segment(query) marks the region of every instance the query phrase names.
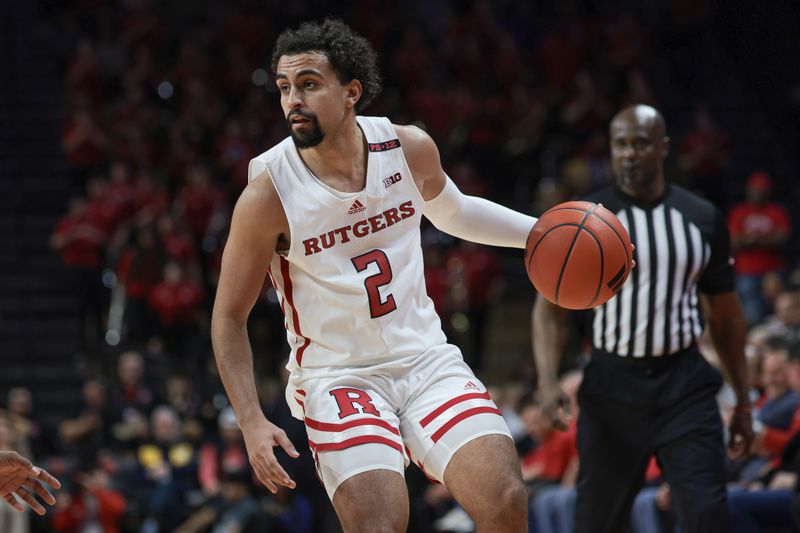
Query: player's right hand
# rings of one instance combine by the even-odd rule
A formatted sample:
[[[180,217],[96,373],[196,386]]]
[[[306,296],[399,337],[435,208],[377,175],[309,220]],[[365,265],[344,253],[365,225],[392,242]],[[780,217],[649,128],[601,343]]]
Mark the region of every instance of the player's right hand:
[[[541,405],[542,411],[550,420],[554,428],[563,431],[568,430],[568,425],[572,418],[571,403],[569,398],[557,383],[540,386],[538,393],[538,399]]]
[[[280,446],[291,458],[298,458],[299,454],[282,429],[271,423],[263,416],[249,424],[243,424],[242,429],[249,460],[259,480],[273,493],[277,493],[277,484],[293,489],[296,485],[278,462],[273,450],[274,446]]]
[[[56,489],[61,487],[60,482],[45,470],[32,464],[29,460],[13,451],[0,451],[0,497],[6,500],[15,510],[20,512],[24,511],[24,506],[15,498],[15,494],[35,512],[40,515],[45,514],[45,507],[37,500],[37,496],[48,505],[53,505],[56,501],[53,495],[45,488],[44,483]]]

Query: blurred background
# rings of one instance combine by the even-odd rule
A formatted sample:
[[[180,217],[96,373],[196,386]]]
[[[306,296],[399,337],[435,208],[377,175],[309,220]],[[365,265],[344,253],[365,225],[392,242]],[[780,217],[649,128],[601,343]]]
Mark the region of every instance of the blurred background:
[[[309,452],[288,466],[299,488],[273,496],[253,481],[238,429],[217,374],[210,345],[209,318],[232,207],[246,182],[248,161],[288,135],[268,59],[275,39],[284,28],[327,15],[339,16],[378,49],[385,81],[383,93],[365,113],[424,128],[438,142],[445,168],[462,190],[535,215],[562,201],[593,191],[610,180],[607,122],[620,107],[645,102],[663,111],[672,141],[668,178],[710,199],[727,215],[736,246],[738,285],[753,333],[747,351],[753,363],[755,394],[765,393],[759,370],[767,343],[800,339],[800,243],[792,229],[800,223],[800,61],[800,4],[788,0],[510,1],[279,1],[31,0],[7,4],[0,20],[0,333],[0,446],[25,452],[67,483],[47,518],[16,514],[0,507],[0,530],[13,532],[338,531],[333,512],[315,475]],[[427,285],[450,339],[487,384],[509,420],[525,465],[546,437],[527,399],[535,380],[530,345],[530,308],[535,296],[523,268],[521,251],[477,247],[423,226]],[[301,422],[291,419],[283,399],[285,332],[275,293],[268,280],[251,317],[250,329],[264,410],[302,449],[307,439]],[[412,467],[407,471],[413,510],[409,531],[471,531],[447,492]],[[577,313],[564,371],[580,367],[585,358],[586,317]],[[765,234],[778,235],[767,247],[758,241]],[[558,483],[566,468],[550,468]]]

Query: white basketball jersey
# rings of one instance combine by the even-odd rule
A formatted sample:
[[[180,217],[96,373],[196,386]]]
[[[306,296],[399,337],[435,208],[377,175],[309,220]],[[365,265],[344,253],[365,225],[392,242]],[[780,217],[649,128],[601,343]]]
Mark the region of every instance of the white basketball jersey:
[[[356,117],[369,145],[365,190],[355,193],[345,193],[335,190],[318,180],[303,162],[290,137],[251,161],[251,180],[264,166],[268,169],[286,213],[291,233],[291,245],[287,255],[276,254],[270,266],[270,277],[280,296],[291,353],[289,370],[364,366],[387,362],[396,358],[419,354],[446,341],[440,322],[425,288],[420,232],[423,200],[412,177],[394,128],[388,119],[380,117]]]

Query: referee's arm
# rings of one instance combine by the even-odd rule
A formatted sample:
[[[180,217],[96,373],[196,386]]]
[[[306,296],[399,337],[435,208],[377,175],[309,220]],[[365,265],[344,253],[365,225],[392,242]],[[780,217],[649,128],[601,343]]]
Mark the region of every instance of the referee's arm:
[[[748,452],[753,439],[749,394],[748,372],[744,350],[746,335],[746,322],[738,296],[734,291],[716,294],[701,294],[701,303],[711,339],[727,377],[735,392],[737,402],[730,425],[731,437],[730,444],[734,452]]]
[[[736,453],[748,452],[753,439],[750,402],[748,393],[749,385],[748,372],[744,350],[746,338],[746,320],[738,297],[734,290],[734,275],[730,253],[730,239],[727,226],[721,213],[716,209],[710,261],[698,282],[702,309],[712,341],[727,377],[736,394],[737,403],[730,424],[730,447]]]
[[[538,397],[543,411],[550,419],[556,429],[566,430],[570,415],[569,409],[569,400],[561,388],[558,379],[558,371],[560,362],[566,343],[568,327],[568,311],[548,301],[543,296],[537,296],[532,312],[532,344],[538,380]]]

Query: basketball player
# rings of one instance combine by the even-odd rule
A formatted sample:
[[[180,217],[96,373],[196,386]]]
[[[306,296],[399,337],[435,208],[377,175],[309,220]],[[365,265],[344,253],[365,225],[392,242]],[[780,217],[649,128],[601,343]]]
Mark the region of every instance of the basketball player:
[[[715,397],[722,380],[699,353],[696,342],[705,322],[738,399],[730,425],[730,443],[738,450],[747,450],[753,438],[744,354],[745,320],[734,289],[727,229],[722,214],[710,203],[677,186],[665,182],[663,164],[670,146],[662,116],[652,107],[639,105],[620,110],[610,124],[611,160],[616,182],[588,198],[615,212],[629,232],[634,245],[636,266],[622,291],[594,312],[592,356],[579,391],[578,446],[580,464],[576,522],[577,533],[613,533],[626,531],[631,504],[642,485],[648,460],[654,453],[672,490],[673,502],[683,533],[707,533],[731,531],[726,505],[723,429]],[[533,341],[541,401],[556,424],[565,428],[565,398],[557,383],[557,371],[566,333],[566,311],[538,297],[533,310]]]
[[[439,229],[460,238],[491,245],[522,248],[535,219],[478,198],[463,195],[443,172],[437,148],[428,135],[414,127],[393,125],[388,119],[357,115],[381,90],[376,55],[368,42],[339,21],[327,20],[283,32],[276,42],[272,64],[290,137],[250,162],[249,183],[236,204],[223,260],[212,324],[213,343],[221,377],[234,407],[256,476],[273,492],[278,484],[292,488],[296,486],[276,459],[272,448],[279,445],[292,457],[299,455],[283,431],[264,418],[257,397],[246,324],[267,272],[279,293],[291,349],[290,376],[286,396],[295,417],[304,420],[319,476],[346,532],[406,531],[409,509],[403,473],[409,461],[415,462],[429,477],[445,484],[482,532],[524,532],[526,524],[527,499],[513,442],[507,427],[484,387],[463,361],[457,348],[447,343],[424,284],[419,225],[423,214]]]
[[[25,509],[15,495],[30,506],[38,515],[45,515],[45,507],[36,499],[37,494],[46,503],[51,505],[55,503],[55,497],[41,484],[44,483],[56,489],[60,488],[60,482],[45,470],[35,466],[26,458],[13,451],[0,451],[0,497],[6,500],[15,510],[21,512]]]

